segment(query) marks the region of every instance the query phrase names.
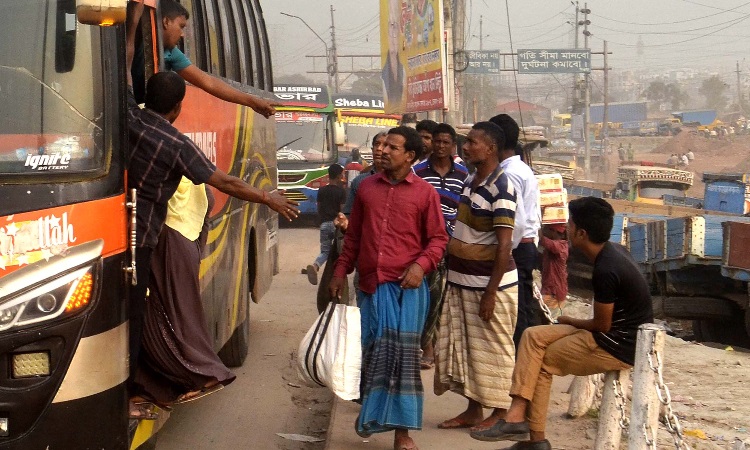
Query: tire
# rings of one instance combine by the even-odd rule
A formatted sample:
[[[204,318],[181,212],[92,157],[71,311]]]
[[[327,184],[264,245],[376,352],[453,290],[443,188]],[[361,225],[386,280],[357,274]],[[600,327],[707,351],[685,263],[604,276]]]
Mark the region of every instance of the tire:
[[[246,315],[245,319],[234,331],[232,335],[219,352],[218,356],[227,367],[233,368],[242,366],[247,356],[249,348],[250,321],[249,314],[249,304],[246,309]]]
[[[717,320],[726,321],[738,317],[738,309],[735,303],[726,299],[707,297],[667,297],[663,299],[663,312],[666,317],[681,319],[692,319],[697,321],[712,320]]]

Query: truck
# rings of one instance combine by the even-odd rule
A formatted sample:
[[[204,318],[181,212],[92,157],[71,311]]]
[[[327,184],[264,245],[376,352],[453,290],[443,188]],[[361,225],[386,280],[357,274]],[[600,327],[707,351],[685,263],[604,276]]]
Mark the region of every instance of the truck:
[[[681,124],[684,126],[694,126],[694,127],[710,125],[716,121],[718,116],[716,110],[692,110],[688,111],[684,111],[672,112],[671,114],[674,118],[679,119]]]
[[[633,122],[639,122],[647,120],[647,102],[615,102],[607,104],[608,122],[618,123]],[[591,104],[590,109],[590,123],[604,123],[604,103],[599,104]]]
[[[750,174],[744,173],[707,173],[703,174],[702,178],[705,185],[703,206],[704,210],[745,215],[750,214]]]
[[[616,185],[614,198],[623,199],[637,202],[664,205],[664,195],[670,195],[678,197],[684,197],[686,192],[693,184],[693,172],[682,170],[651,162],[641,161],[643,162],[629,162],[618,168],[618,180]]]

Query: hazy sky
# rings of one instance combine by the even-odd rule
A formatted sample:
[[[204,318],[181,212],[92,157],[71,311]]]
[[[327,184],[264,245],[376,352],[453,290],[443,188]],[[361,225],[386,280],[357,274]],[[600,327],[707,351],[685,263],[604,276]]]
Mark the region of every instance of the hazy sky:
[[[750,37],[750,0],[592,0],[588,1],[592,51],[602,51],[602,40],[607,39],[612,53],[610,63],[614,70],[651,67],[660,71],[687,67],[708,68],[724,76],[734,76],[735,62],[740,61],[740,70],[750,73],[750,49],[747,41]],[[339,54],[379,54],[379,2],[375,0],[261,0],[271,39],[272,49],[277,73],[301,73],[312,69],[312,62],[304,55],[324,53],[324,45],[299,20],[282,16],[281,11],[302,17],[326,42],[330,43],[330,5],[334,6]],[[479,20],[483,17],[484,48],[510,52],[510,39],[514,48],[564,48],[573,46],[573,25],[576,7],[568,0],[508,0],[510,16],[510,34],[505,0],[466,0],[468,21],[467,30],[467,49],[479,49]],[[601,66],[601,56],[594,56],[593,67]],[[639,40],[643,43],[640,56],[637,49]],[[578,37],[583,47],[583,35]],[[339,67],[349,67],[342,62]]]

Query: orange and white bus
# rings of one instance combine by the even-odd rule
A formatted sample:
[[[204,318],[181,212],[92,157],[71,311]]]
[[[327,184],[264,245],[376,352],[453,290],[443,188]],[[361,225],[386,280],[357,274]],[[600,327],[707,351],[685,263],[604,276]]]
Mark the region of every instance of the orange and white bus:
[[[148,444],[168,415],[165,411],[156,422],[129,423],[125,383],[128,372],[126,293],[131,282],[133,222],[137,203],[126,185],[126,163],[125,0],[96,1],[88,0],[4,0],[0,29],[0,181],[0,449],[126,449]],[[247,354],[249,299],[260,300],[278,269],[278,216],[266,207],[237,201],[218,193],[211,217],[208,250],[200,268],[204,307],[216,350],[228,366],[240,365]],[[239,88],[270,99],[272,87],[270,51],[259,0],[179,0],[192,14],[182,48],[197,66]],[[265,190],[276,189],[275,124],[247,108],[219,101],[190,85],[177,127],[190,135],[217,167]],[[141,23],[145,79],[163,66],[157,10],[148,7]]]

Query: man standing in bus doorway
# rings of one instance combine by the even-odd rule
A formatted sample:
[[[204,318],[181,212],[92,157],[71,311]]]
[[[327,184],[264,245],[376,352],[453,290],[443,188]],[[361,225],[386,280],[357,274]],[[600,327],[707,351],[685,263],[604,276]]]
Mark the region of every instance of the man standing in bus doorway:
[[[435,125],[431,142],[433,150],[427,159],[414,166],[415,173],[434,187],[440,196],[441,206],[448,234],[452,236],[459,202],[464,182],[468,175],[468,170],[461,164],[454,162],[452,154],[456,144],[456,133],[452,126],[442,123]],[[426,370],[434,367],[434,343],[435,333],[440,315],[445,284],[445,277],[447,270],[444,258],[436,270],[427,276],[430,298],[430,307],[421,340],[421,347],[423,352],[421,362],[421,369]]]
[[[421,156],[423,145],[417,131],[401,126],[389,131],[381,159],[384,172],[366,178],[362,183],[355,199],[342,254],[337,261],[329,291],[333,298],[340,298],[346,274],[352,272],[356,264],[360,274],[360,283],[357,295],[361,310],[363,363],[362,370],[361,410],[356,422],[357,433],[363,437],[382,432],[395,431],[394,450],[417,449],[408,431],[422,428],[423,390],[419,367],[420,339],[429,304],[429,294],[424,275],[434,270],[442,258],[448,239],[441,210],[439,196],[433,187],[413,173],[410,166]]]
[[[164,52],[164,63],[167,70],[174,71],[189,83],[222,100],[250,107],[255,111],[267,118],[275,114],[275,104],[270,103],[264,99],[245,93],[234,88],[219,78],[212,76],[195,66],[177,46],[184,35],[184,29],[189,18],[189,13],[185,7],[173,0],[159,0],[159,6],[161,15],[162,37]],[[139,13],[136,20],[140,20],[141,15]],[[144,0],[132,0],[138,3]]]
[[[536,243],[541,225],[541,212],[538,200],[539,193],[537,180],[532,170],[515,152],[518,145],[519,128],[517,122],[507,114],[500,114],[489,120],[504,130],[506,140],[504,148],[500,149],[499,155],[501,167],[510,180],[516,190],[517,199],[516,206],[515,222],[513,232],[513,259],[516,265],[518,273],[518,317],[513,339],[517,349],[524,330],[531,326],[540,325],[543,314],[539,303],[533,294],[533,271],[536,266],[537,250]]]
[[[448,245],[448,271],[446,291],[441,314],[436,355],[435,394],[440,395],[449,390],[468,399],[466,411],[437,425],[442,429],[462,428],[485,429],[503,418],[510,401],[509,392],[515,357],[513,334],[516,325],[518,276],[511,253],[516,203],[516,195],[514,187],[500,166],[498,150],[504,147],[504,136],[501,128],[491,122],[479,122],[473,126],[463,147],[465,158],[478,169],[464,183],[453,235]],[[483,408],[493,408],[492,413],[485,420]]]
[[[145,108],[141,109],[135,99],[132,89],[132,80],[128,76],[128,115],[127,119],[129,155],[128,166],[128,187],[138,190],[138,204],[136,220],[136,286],[131,287],[129,297],[129,326],[130,372],[129,383],[132,399],[132,380],[140,352],[146,294],[150,279],[151,255],[167,216],[167,203],[176,191],[182,177],[186,177],[195,184],[209,184],[225,194],[247,201],[264,204],[291,221],[300,214],[294,203],[278,192],[269,193],[249,185],[237,177],[231,176],[216,168],[192,141],[171,124],[179,117],[186,90],[185,81],[173,72],[159,72],[149,79],[146,88]],[[135,29],[143,9],[143,3],[138,3],[133,7],[129,7],[126,36],[127,53],[126,68],[129,75],[133,60]],[[145,408],[130,401],[130,417],[136,419],[152,419],[156,418]]]
[[[320,253],[312,264],[307,266],[306,271],[309,282],[314,285],[318,285],[318,271],[323,264],[327,261],[333,242],[335,233],[334,220],[340,212],[346,198],[345,184],[343,167],[338,164],[332,164],[328,169],[328,175],[329,181],[327,185],[322,187],[318,190],[317,203],[318,216],[320,221]]]

